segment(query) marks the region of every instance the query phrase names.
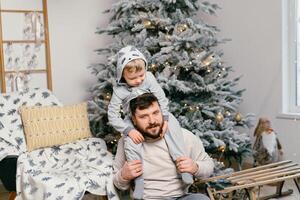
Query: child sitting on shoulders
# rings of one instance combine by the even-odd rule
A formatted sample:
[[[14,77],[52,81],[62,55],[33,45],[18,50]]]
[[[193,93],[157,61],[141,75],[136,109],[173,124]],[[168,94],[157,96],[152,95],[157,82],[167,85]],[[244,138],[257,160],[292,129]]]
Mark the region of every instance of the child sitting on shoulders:
[[[161,135],[165,140],[169,149],[170,155],[175,162],[178,157],[186,155],[183,137],[179,123],[173,115],[168,112],[168,101],[162,89],[151,72],[147,72],[147,61],[142,53],[133,46],[127,46],[118,51],[117,71],[116,76],[117,83],[113,90],[113,94],[108,109],[108,114],[109,124],[113,126],[117,131],[125,135],[125,155],[128,161],[137,160],[142,160],[142,143],[144,139],[143,135],[137,130],[134,127],[130,119],[129,106],[130,100],[144,93],[153,93],[158,99],[163,114],[164,124],[162,129]],[[142,175],[135,179],[135,187],[133,195],[134,199],[142,199],[143,195],[144,183]],[[185,184],[193,184],[193,176],[189,173],[181,173],[181,178]],[[120,110],[121,105],[125,115],[125,119],[121,119]]]

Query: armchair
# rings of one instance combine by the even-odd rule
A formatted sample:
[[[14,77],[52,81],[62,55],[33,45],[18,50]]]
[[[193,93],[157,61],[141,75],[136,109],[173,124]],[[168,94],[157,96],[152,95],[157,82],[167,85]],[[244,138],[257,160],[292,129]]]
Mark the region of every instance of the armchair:
[[[113,200],[118,200],[112,181],[112,156],[107,150],[104,141],[98,138],[88,138],[74,141],[66,144],[37,149],[32,151],[27,151],[26,141],[24,136],[23,127],[19,113],[19,107],[23,105],[29,106],[38,105],[62,105],[49,90],[34,89],[26,92],[20,92],[0,95],[0,177],[6,189],[17,192],[16,199],[81,199],[84,195],[87,192]]]

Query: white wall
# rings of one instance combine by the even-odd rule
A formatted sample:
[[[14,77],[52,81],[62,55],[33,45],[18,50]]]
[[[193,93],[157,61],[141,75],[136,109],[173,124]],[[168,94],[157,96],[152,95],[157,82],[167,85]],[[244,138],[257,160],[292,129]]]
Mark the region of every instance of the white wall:
[[[206,17],[208,21],[221,29],[220,37],[225,38],[230,38],[233,40],[219,47],[225,51],[224,60],[228,65],[232,65],[235,70],[234,76],[243,75],[239,87],[247,89],[243,96],[244,100],[239,110],[243,113],[255,113],[257,117],[266,116],[272,121],[273,127],[278,133],[284,148],[286,158],[291,159],[300,163],[300,151],[298,145],[298,141],[300,141],[300,122],[296,121],[277,118],[281,108],[281,0],[262,0],[212,0],[222,7],[216,17]],[[65,104],[79,102],[85,100],[88,94],[86,90],[92,83],[94,78],[86,67],[100,59],[93,51],[96,48],[105,46],[111,40],[106,37],[94,34],[97,26],[106,26],[108,22],[108,16],[100,12],[111,5],[112,1],[108,0],[91,0],[87,1],[81,0],[72,1],[62,0],[52,0],[48,2],[49,11],[50,33],[53,74],[53,84],[55,93]],[[248,133],[252,134],[253,130]]]
[[[88,95],[87,89],[95,82],[95,78],[87,67],[93,63],[97,63],[101,60],[94,51],[98,48],[104,47],[110,40],[109,37],[99,36],[99,34],[95,34],[97,27],[105,27],[108,23],[110,17],[103,13],[103,11],[110,7],[112,1],[94,0],[78,0],[74,1],[64,0],[48,0],[48,11],[51,55],[53,82],[53,91],[64,104],[68,104],[77,103],[86,100]]]

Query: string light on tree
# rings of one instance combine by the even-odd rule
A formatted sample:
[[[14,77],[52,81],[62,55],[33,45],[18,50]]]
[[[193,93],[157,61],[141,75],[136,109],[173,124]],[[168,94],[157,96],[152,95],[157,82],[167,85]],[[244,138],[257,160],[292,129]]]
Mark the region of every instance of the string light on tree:
[[[194,110],[193,106],[189,106],[189,110],[191,111],[195,111]]]
[[[152,71],[156,71],[158,67],[158,65],[154,63],[153,62],[150,66],[150,68]]]
[[[167,60],[164,65],[167,67],[170,67],[170,64]],[[175,67],[174,66],[174,68],[175,68]]]
[[[226,110],[225,112],[225,116],[228,117],[232,116],[231,115],[230,111]]]
[[[106,93],[104,96],[104,98],[106,101],[110,101],[111,97],[111,94],[110,93]]]
[[[188,26],[187,24],[180,24],[178,25],[177,26],[177,31],[180,33],[185,32],[183,31],[187,30]]]

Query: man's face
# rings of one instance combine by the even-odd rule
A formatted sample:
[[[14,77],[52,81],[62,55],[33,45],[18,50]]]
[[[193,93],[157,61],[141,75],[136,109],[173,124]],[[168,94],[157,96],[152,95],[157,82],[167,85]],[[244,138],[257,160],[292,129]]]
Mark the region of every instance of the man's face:
[[[161,131],[162,133],[163,121],[163,117],[158,102],[153,102],[151,106],[148,108],[142,110],[136,109],[135,113],[132,117],[133,122],[139,132],[140,131],[143,135],[143,136],[155,139],[156,138],[160,137]]]

